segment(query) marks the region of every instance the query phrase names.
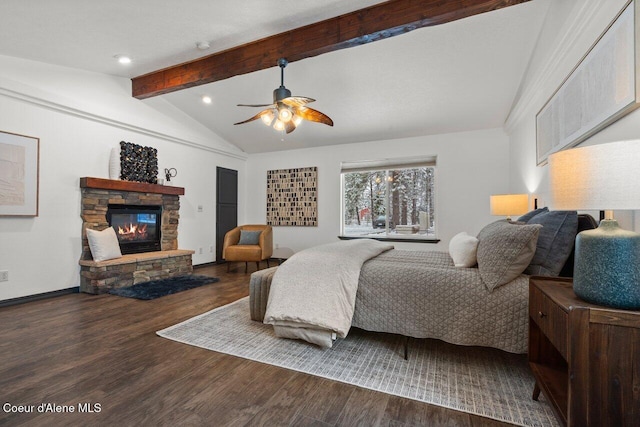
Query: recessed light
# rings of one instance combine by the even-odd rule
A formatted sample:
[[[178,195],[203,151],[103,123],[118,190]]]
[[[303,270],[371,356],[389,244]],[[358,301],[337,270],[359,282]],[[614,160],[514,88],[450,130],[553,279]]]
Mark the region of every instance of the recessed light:
[[[210,48],[210,46],[209,42],[205,41],[198,41],[200,42],[196,42],[196,47],[200,50],[206,50]]]
[[[206,95],[202,96],[202,102],[206,104],[211,104],[212,102],[212,98],[209,96]]]
[[[117,59],[120,64],[129,64],[132,62],[131,58],[125,55],[115,55],[114,58]]]

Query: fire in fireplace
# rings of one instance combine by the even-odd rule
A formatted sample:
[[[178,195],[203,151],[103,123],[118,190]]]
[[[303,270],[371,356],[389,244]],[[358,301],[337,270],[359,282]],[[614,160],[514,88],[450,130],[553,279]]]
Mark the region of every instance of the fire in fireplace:
[[[108,205],[107,220],[114,229],[118,238],[122,254],[128,254],[155,251],[161,251],[161,228],[162,206],[120,205],[113,205]]]

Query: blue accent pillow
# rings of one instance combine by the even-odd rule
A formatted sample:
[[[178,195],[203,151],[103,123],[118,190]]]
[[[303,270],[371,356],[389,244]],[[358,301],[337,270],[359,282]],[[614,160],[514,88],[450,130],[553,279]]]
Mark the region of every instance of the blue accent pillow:
[[[531,211],[519,217],[517,221],[520,222],[526,223],[530,220],[535,216],[541,213],[548,212],[548,208],[546,207],[542,207],[544,208],[539,208]]]
[[[541,224],[542,226],[538,238],[535,255],[524,273],[532,275],[558,276],[564,265],[570,255],[573,248],[578,226],[578,216],[576,211],[548,211],[536,215],[527,222],[527,224]]]
[[[259,243],[260,234],[263,232],[259,231],[253,231],[241,230],[241,233],[238,245],[258,245]]]

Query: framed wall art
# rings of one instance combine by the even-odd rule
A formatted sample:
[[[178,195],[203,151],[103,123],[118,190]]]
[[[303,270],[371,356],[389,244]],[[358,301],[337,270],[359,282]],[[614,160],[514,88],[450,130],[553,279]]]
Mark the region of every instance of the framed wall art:
[[[640,106],[640,81],[635,62],[640,59],[638,33],[639,28],[636,0],[627,3],[623,9],[542,108],[536,116],[536,137],[537,165],[544,165],[549,154],[560,150],[573,147]]]
[[[39,138],[21,135],[0,131],[0,216],[38,216],[39,178]]]
[[[317,226],[317,167],[274,170],[267,171],[267,224],[274,226]]]

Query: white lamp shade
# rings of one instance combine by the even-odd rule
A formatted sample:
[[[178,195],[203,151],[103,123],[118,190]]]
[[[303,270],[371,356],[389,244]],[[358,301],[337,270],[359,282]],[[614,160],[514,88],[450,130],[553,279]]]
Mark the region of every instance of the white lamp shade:
[[[640,140],[630,140],[571,149],[557,152],[549,156],[549,167],[552,201],[552,208],[560,210],[633,210],[640,209]]]
[[[490,196],[490,207],[492,215],[504,216],[519,215],[526,213],[528,210],[528,194],[507,194],[503,195],[494,195]]]

